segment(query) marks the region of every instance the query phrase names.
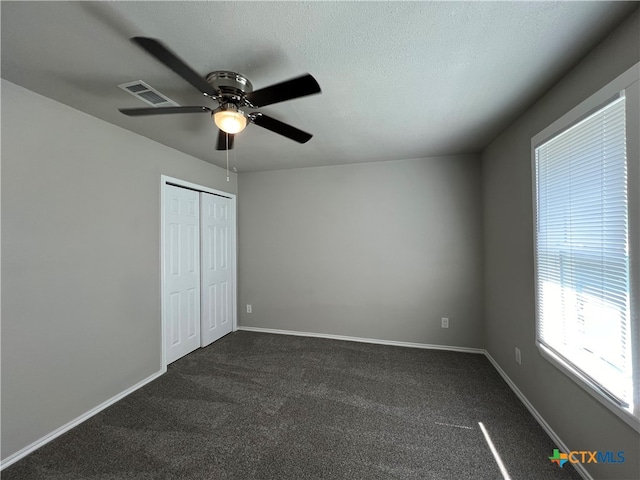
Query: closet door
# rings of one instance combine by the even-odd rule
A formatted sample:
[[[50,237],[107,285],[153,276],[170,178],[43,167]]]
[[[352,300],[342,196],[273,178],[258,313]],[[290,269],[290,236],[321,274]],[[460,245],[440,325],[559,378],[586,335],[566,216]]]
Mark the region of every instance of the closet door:
[[[199,193],[194,191],[165,184],[164,233],[164,284],[165,340],[166,364],[170,363],[200,347],[200,280]]]
[[[233,323],[233,264],[231,242],[232,225],[231,199],[207,193],[200,193],[201,198],[202,266],[202,303],[201,326],[201,346],[206,346],[232,331]]]

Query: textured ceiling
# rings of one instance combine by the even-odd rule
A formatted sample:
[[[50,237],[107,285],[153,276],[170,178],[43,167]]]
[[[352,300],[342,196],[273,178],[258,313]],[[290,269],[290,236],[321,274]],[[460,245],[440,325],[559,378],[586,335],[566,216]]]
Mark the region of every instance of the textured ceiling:
[[[635,2],[140,2],[1,2],[1,74],[8,80],[97,117],[217,165],[225,165],[227,154],[215,150],[216,131],[208,114],[126,117],[116,110],[122,107],[144,107],[148,105],[117,88],[118,84],[141,79],[182,105],[212,105],[187,83],[127,40],[136,35],[159,38],[203,76],[214,70],[232,70],[246,75],[257,89],[308,72],[317,79],[324,93],[266,107],[260,111],[315,135],[303,146],[252,124],[238,136],[230,158],[239,171],[249,171],[412,158],[479,151],[639,5]]]

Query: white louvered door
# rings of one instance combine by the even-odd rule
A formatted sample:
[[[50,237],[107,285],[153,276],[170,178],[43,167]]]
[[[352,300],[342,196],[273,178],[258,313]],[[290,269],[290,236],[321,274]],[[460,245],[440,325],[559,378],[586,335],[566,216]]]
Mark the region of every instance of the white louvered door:
[[[165,342],[166,364],[170,363],[200,347],[200,243],[199,232],[200,224],[198,192],[165,184],[164,255],[164,284]]]

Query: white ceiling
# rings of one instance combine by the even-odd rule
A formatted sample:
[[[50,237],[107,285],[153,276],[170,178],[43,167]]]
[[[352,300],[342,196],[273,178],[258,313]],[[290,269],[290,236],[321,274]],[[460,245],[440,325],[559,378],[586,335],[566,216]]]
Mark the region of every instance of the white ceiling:
[[[318,80],[323,93],[266,107],[260,111],[315,135],[303,146],[252,124],[237,137],[230,159],[240,172],[422,157],[479,151],[639,5],[635,2],[97,2],[1,2],[1,74],[8,80],[87,113],[217,165],[224,166],[227,154],[215,150],[216,131],[208,114],[125,117],[117,108],[148,106],[116,87],[121,83],[141,79],[182,105],[211,105],[195,89],[128,40],[132,35],[158,38],[203,76],[214,70],[231,70],[247,75],[256,89],[309,72]]]

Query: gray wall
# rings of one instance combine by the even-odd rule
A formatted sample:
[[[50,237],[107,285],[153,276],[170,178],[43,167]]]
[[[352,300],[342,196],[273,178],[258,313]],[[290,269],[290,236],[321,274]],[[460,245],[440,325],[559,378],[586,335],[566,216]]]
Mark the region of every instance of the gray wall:
[[[389,340],[484,348],[481,291],[482,248],[480,174],[480,163],[477,156],[453,156],[447,157],[239,174],[239,325]],[[440,317],[450,317],[450,329],[441,329]],[[246,314],[245,304],[253,304],[253,314]]]
[[[503,133],[491,143],[482,156],[483,178],[485,249],[485,294],[487,337],[487,349],[538,411],[570,448],[580,450],[625,450],[627,460],[623,465],[588,464],[588,469],[595,478],[618,479],[640,478],[638,455],[640,448],[638,434],[539,355],[535,346],[532,189],[530,143],[533,136],[635,63],[640,60],[640,29],[637,11],[634,15],[580,63],[560,82]],[[516,345],[522,349],[522,365],[518,366],[513,359]]]
[[[160,174],[165,174],[235,194],[236,176],[227,184],[224,170],[87,115],[2,80],[2,454],[3,459],[161,369],[160,288]]]

